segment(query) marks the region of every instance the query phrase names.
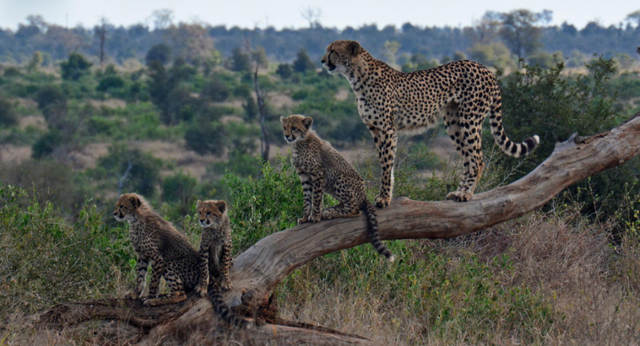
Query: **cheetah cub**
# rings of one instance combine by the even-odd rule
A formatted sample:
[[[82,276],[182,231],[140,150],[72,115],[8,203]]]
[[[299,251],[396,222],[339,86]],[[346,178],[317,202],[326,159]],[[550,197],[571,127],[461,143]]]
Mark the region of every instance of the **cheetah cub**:
[[[198,200],[196,206],[199,219],[199,223],[202,228],[202,237],[199,254],[200,260],[200,281],[195,291],[203,298],[208,293],[217,314],[228,323],[232,325],[247,327],[251,325],[231,311],[224,302],[221,293],[231,289],[233,286],[229,278],[229,273],[232,259],[231,254],[232,244],[230,223],[227,213],[226,201],[211,200],[203,201]]]
[[[328,142],[321,140],[312,128],[313,118],[299,115],[292,115],[288,117],[280,117],[285,138],[292,148],[292,162],[302,182],[304,197],[304,216],[298,220],[298,225],[307,221],[316,222],[326,219],[353,217],[359,216],[362,209],[366,214],[370,241],[378,253],[385,256],[391,263],[396,259],[382,243],[379,236],[377,218],[374,207],[367,199],[365,191],[364,181],[353,166],[336,150]],[[323,210],[322,206],[324,193],[330,194],[340,203],[336,206],[330,207]]]
[[[133,292],[127,293],[126,298],[133,299],[142,298],[144,305],[153,306],[181,302],[187,298],[185,291],[193,290],[197,286],[200,279],[200,272],[198,254],[183,234],[175,229],[171,223],[165,220],[153,211],[143,197],[133,193],[121,195],[117,202],[113,214],[117,221],[130,223],[129,232],[131,243],[137,254],[137,270],[136,286]],[[158,298],[158,287],[162,276],[170,289],[170,293],[166,297]],[[148,264],[151,263],[152,271],[148,297],[141,297],[145,284]]]

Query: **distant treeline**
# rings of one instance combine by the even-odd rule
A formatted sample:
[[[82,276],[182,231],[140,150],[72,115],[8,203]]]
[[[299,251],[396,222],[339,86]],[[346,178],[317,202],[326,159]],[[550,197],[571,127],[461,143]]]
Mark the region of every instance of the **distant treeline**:
[[[377,57],[389,56],[389,51],[399,58],[419,53],[431,59],[445,60],[458,52],[467,54],[474,45],[501,41],[516,57],[527,56],[535,51],[562,52],[566,58],[577,52],[588,55],[601,54],[608,58],[621,54],[633,55],[634,49],[640,42],[640,21],[631,14],[627,17],[625,25],[604,27],[595,22],[590,23],[581,29],[567,23],[557,26],[548,26],[552,12],[533,13],[526,10],[518,10],[508,13],[498,13],[488,12],[475,26],[463,27],[425,27],[406,23],[399,28],[394,26],[379,27],[374,24],[356,28],[348,27],[342,30],[324,27],[318,22],[312,23],[310,28],[277,30],[272,27],[264,29],[254,29],[184,23],[174,24],[167,20],[153,28],[142,24],[120,27],[109,24],[107,19],[103,19],[100,25],[90,28],[80,27],[68,28],[46,23],[41,16],[29,16],[24,24],[20,24],[18,30],[0,29],[0,63],[27,63],[36,51],[42,51],[46,65],[65,58],[73,51],[92,57],[100,57],[102,47],[107,58],[120,64],[130,58],[143,60],[149,49],[156,44],[164,43],[170,46],[174,54],[187,54],[196,59],[203,56],[198,50],[217,50],[225,57],[230,56],[234,48],[248,46],[263,47],[271,61],[288,62],[294,60],[299,49],[304,47],[316,64],[328,43],[340,39],[357,40]],[[534,35],[526,38],[525,44],[534,44],[528,49],[524,47],[515,48],[519,43],[510,42],[509,29],[513,38],[521,33]],[[518,53],[517,49],[523,49],[524,56]]]

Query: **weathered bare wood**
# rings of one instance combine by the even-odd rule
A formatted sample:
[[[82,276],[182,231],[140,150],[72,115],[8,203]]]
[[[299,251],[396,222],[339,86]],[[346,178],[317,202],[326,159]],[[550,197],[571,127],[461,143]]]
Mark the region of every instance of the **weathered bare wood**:
[[[552,155],[532,172],[514,183],[474,196],[471,201],[463,203],[450,201],[422,202],[401,198],[395,199],[390,207],[378,211],[380,233],[381,239],[451,238],[477,231],[522,215],[541,206],[565,188],[601,171],[623,164],[640,153],[640,113],[615,129],[587,138],[574,136],[562,143],[558,143]],[[306,224],[265,237],[235,259],[230,274],[235,288],[224,295],[228,304],[253,311],[269,305],[269,297],[273,288],[294,269],[314,259],[329,253],[368,243],[365,219],[361,218],[329,220],[314,224]],[[210,331],[204,337],[209,342],[223,334],[210,332],[219,328],[208,299],[191,298],[179,306],[138,309],[120,301],[106,310],[68,304],[41,315],[44,322],[71,325],[97,319],[125,322],[138,328],[104,328],[128,334],[117,336],[118,340],[140,341],[140,345],[152,345],[168,337],[185,339],[184,332]],[[246,332],[232,331],[224,340],[237,340],[246,345],[275,343],[279,345],[297,344],[356,345],[368,345],[372,342],[363,338],[321,328],[291,324],[286,326],[269,323]],[[266,321],[287,324],[274,319]]]

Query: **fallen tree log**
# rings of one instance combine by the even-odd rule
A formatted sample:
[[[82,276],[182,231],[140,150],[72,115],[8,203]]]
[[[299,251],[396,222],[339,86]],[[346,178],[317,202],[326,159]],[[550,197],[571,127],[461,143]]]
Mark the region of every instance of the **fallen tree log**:
[[[540,207],[565,188],[599,172],[622,164],[640,154],[640,112],[633,117],[614,129],[586,138],[574,135],[568,140],[558,144],[549,158],[528,175],[509,185],[476,195],[469,202],[461,203],[450,201],[428,202],[413,201],[406,198],[396,198],[390,206],[377,212],[381,239],[452,238],[487,228],[498,223],[515,218]],[[368,243],[365,220],[361,218],[329,220],[314,224],[306,224],[267,236],[235,258],[230,274],[235,287],[225,295],[226,303],[250,314],[259,315],[258,310],[268,311],[273,288],[296,268],[314,259],[329,253]],[[132,341],[147,345],[167,337],[189,331],[214,330],[219,327],[207,299],[192,298],[178,306],[139,309],[112,302],[111,310],[94,313],[84,304],[69,304],[54,309],[42,315],[43,322],[67,326],[78,325],[90,320],[115,320],[126,324],[127,328],[119,328]],[[284,326],[275,324],[283,321],[266,318],[269,323],[244,333],[232,332],[234,340],[243,340],[243,344],[265,344],[272,340],[279,344],[373,344],[363,338],[321,328],[308,328],[301,326]]]

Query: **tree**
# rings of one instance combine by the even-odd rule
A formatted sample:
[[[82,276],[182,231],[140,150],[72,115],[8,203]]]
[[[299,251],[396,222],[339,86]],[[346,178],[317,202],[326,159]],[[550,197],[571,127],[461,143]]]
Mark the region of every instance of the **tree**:
[[[231,59],[231,70],[238,72],[246,72],[251,71],[251,61],[249,55],[243,51],[240,47],[236,47],[233,51]]]
[[[295,60],[293,64],[293,69],[295,72],[304,73],[308,71],[315,71],[315,66],[309,57],[309,56],[304,48],[301,48],[298,52]]]
[[[474,45],[467,50],[469,54],[470,59],[487,66],[492,66],[501,69],[514,67],[515,65],[508,48],[501,42],[494,42],[490,44],[482,44],[478,43]]]
[[[640,10],[638,10],[629,14],[628,14],[625,20],[630,22],[635,23],[636,27],[640,27]]]
[[[264,68],[268,68],[269,62],[266,52],[264,48],[260,46],[251,52],[251,54],[253,62]]]
[[[108,23],[106,18],[105,17],[101,17],[100,21],[100,25],[94,28],[94,32],[95,36],[99,39],[100,45],[100,65],[103,66],[105,59],[105,47],[107,36],[106,37],[107,31],[107,25]]]
[[[528,10],[520,9],[505,13],[500,14],[501,24],[500,35],[512,52],[520,59],[532,53],[541,46],[540,41],[542,35],[542,31],[540,27],[535,26],[537,23],[548,22],[551,18],[553,12],[546,10],[540,13],[534,13]]]
[[[40,32],[45,33],[48,27],[49,26],[41,15],[28,15],[26,19],[29,24],[29,26],[36,27],[38,28]]]
[[[320,27],[320,25],[319,21],[322,16],[322,10],[319,8],[313,8],[309,6],[300,11],[301,15],[309,24],[309,28],[313,29],[314,28]]]
[[[70,54],[67,61],[61,63],[62,74],[62,78],[68,80],[77,80],[84,75],[88,73],[92,65],[83,55],[74,52]]]
[[[291,64],[286,63],[282,63],[278,65],[276,72],[277,75],[284,80],[287,80],[293,76],[293,69]]]
[[[186,148],[192,150],[201,155],[211,154],[218,156],[224,154],[225,147],[227,134],[222,123],[215,121],[193,121],[186,130],[185,135]]]
[[[164,44],[156,44],[150,48],[145,57],[145,62],[148,67],[152,61],[158,61],[160,64],[165,65],[171,60],[171,53],[172,55],[171,49],[168,45]]]
[[[173,52],[176,56],[181,57],[191,64],[198,65],[214,57],[217,53],[214,48],[212,39],[205,27],[199,24],[189,24],[181,23],[177,26],[171,26],[166,34],[171,43]]]
[[[18,123],[18,115],[15,110],[15,106],[13,102],[6,98],[2,95],[0,95],[0,125],[7,127],[14,125]]]
[[[399,42],[395,41],[385,41],[385,42],[382,48],[382,54],[386,61],[389,65],[395,65],[396,63],[396,55],[401,45]]]
[[[27,67],[27,70],[32,72],[33,71],[37,71],[41,66],[43,62],[43,56],[41,52],[39,51],[35,51]]]
[[[155,10],[152,15],[154,23],[155,30],[163,30],[167,28],[173,24],[174,15],[172,10],[168,9],[163,9],[159,10]]]
[[[119,179],[128,169],[129,173],[124,185],[124,191],[135,191],[147,197],[151,197],[155,195],[157,185],[160,181],[160,169],[162,166],[162,160],[154,157],[150,154],[144,153],[137,149],[131,149],[122,144],[112,144],[109,148],[107,155],[99,158],[97,164],[98,168],[107,175]]]

